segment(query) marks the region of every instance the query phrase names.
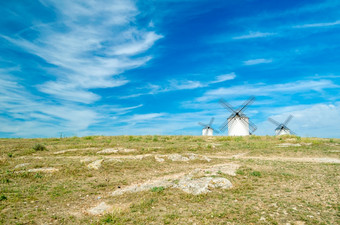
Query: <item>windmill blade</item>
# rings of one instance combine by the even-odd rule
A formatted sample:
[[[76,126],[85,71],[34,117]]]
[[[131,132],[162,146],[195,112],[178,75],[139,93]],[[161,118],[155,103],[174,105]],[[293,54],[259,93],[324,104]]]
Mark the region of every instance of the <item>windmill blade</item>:
[[[236,112],[229,103],[227,103],[222,97],[219,101],[221,105],[225,108],[230,112],[232,113],[236,113]]]
[[[252,122],[249,120],[249,124],[252,129],[252,133],[253,133],[257,130],[257,126]]]
[[[251,134],[257,130],[257,126],[252,122],[248,119],[248,121],[243,118],[245,117],[240,117],[241,121],[242,122],[244,126],[249,126],[249,129],[252,131],[250,132]]]
[[[229,121],[228,122],[228,118],[219,128],[220,131],[223,132],[225,131]]]
[[[278,126],[282,125],[280,123],[271,118],[268,118],[268,121],[272,122],[274,125]]]
[[[209,127],[211,127],[214,120],[214,117],[212,117],[209,124]]]
[[[296,136],[298,136],[296,133],[291,130],[290,129],[290,133]]]
[[[281,129],[283,129],[287,130],[292,134],[297,136],[297,134],[291,130],[291,129],[284,125],[283,125]]]
[[[292,115],[289,115],[285,122],[282,124],[285,126],[288,124],[293,117]]]
[[[212,129],[214,132],[219,133],[220,133],[218,130],[212,127],[209,128]]]
[[[256,97],[252,96],[247,100],[245,101],[243,105],[242,105],[240,109],[237,110],[238,113],[239,111],[239,113],[245,110],[248,106],[254,102],[255,98]]]
[[[242,117],[240,117],[241,125],[242,123],[245,128],[249,128],[249,123]]]
[[[209,126],[209,125],[201,123],[202,122],[199,122],[197,123],[205,128]]]

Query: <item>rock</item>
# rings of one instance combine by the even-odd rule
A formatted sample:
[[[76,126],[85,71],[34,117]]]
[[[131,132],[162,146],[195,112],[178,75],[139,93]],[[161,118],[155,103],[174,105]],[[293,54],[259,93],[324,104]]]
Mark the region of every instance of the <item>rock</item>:
[[[261,215],[260,221],[266,221],[266,218],[262,216]]]
[[[107,154],[112,153],[125,152],[123,153],[135,152],[136,150],[137,149],[133,149],[117,148],[107,148],[109,149],[104,149],[100,151],[97,152],[97,154]]]
[[[170,154],[172,155],[168,155],[167,158],[172,161],[189,161],[189,158],[188,157],[184,157],[179,154]]]
[[[201,160],[206,160],[204,161],[210,162],[211,160],[209,157],[205,156],[201,156]]]
[[[26,171],[28,172],[42,172],[51,173],[59,171],[59,169],[50,167],[51,168],[42,168],[30,169]]]
[[[19,164],[15,166],[15,169],[28,166],[30,163],[21,163],[23,164]]]
[[[200,160],[205,160],[209,162],[210,160],[211,162],[211,159],[205,156],[196,155],[196,154],[191,153],[186,156],[183,156],[179,154],[172,154],[167,156],[169,160],[176,161],[186,161],[199,159]]]
[[[232,185],[230,181],[225,178],[205,177],[200,178],[196,179],[192,179],[191,177],[185,177],[178,182],[178,184],[174,184],[173,187],[178,188],[187,193],[196,195],[210,192],[210,189],[214,188],[218,188],[227,189],[232,187]]]
[[[305,225],[305,222],[303,221],[295,221],[294,224],[297,225]]]
[[[112,193],[113,196],[117,196],[126,193],[132,193],[149,190],[155,187],[159,187],[168,188],[168,187],[177,188],[187,193],[198,195],[196,194],[200,194],[210,192],[210,190],[214,188],[218,188],[227,189],[232,187],[231,183],[228,179],[219,177],[212,177],[212,175],[218,175],[221,173],[219,172],[231,175],[235,175],[236,170],[240,166],[236,164],[219,164],[221,165],[216,165],[209,168],[201,169],[197,169],[193,171],[188,174],[178,174],[171,177],[164,177],[160,179],[151,181],[143,182],[145,183],[131,185],[127,187],[118,189]],[[192,177],[198,176],[204,176],[196,179]],[[209,176],[205,173],[209,170]]]
[[[156,155],[155,158],[156,161],[161,163],[165,161],[164,159]]]
[[[98,215],[102,214],[106,212],[112,208],[112,206],[108,205],[104,202],[101,202],[100,204],[88,210],[88,213],[94,215]]]
[[[105,154],[112,153],[116,153],[120,150],[116,149],[108,148],[109,149],[104,149],[100,151],[97,152],[97,154]]]
[[[161,179],[159,180],[149,181],[141,184],[137,184],[129,186],[125,188],[122,188],[113,192],[112,195],[115,196],[121,195],[125,193],[132,193],[144,191],[152,189],[154,187],[162,187],[166,188],[171,186],[173,185],[172,181],[170,181],[166,179]]]
[[[101,160],[97,160],[87,165],[88,168],[92,169],[96,169],[97,171],[101,166],[101,162],[102,164],[103,159],[99,159]]]
[[[282,144],[278,144],[277,147],[300,147],[301,145],[302,144],[296,143],[297,144],[291,143],[280,143]]]
[[[93,161],[94,158],[88,157],[86,157],[80,160],[81,163],[86,163],[92,161]]]
[[[236,171],[240,166],[237,164],[220,164],[204,169],[202,169],[203,172],[207,172],[211,174],[212,175],[219,175],[219,173],[228,174],[226,175],[236,176]]]

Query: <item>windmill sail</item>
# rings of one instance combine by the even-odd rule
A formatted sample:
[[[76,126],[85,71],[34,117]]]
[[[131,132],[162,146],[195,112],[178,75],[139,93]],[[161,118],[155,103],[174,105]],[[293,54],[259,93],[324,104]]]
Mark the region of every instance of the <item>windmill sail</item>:
[[[219,101],[222,106],[228,110],[231,114],[223,124],[219,128],[221,132],[224,132],[227,128],[228,126],[228,134],[232,136],[242,136],[252,134],[257,128],[255,124],[250,121],[248,117],[244,114],[244,111],[254,102],[255,98],[256,97],[252,96],[247,100],[236,110],[234,110],[232,106],[222,98]]]

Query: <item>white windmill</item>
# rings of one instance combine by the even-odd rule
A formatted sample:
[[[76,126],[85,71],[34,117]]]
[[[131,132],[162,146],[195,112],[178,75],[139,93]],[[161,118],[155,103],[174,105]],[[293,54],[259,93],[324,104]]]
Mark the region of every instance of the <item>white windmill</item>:
[[[213,136],[213,131],[217,132],[215,133],[220,133],[217,130],[212,127],[212,124],[214,120],[214,117],[212,117],[209,124],[204,124],[200,122],[198,124],[202,126],[203,126],[202,133],[203,136]]]
[[[256,98],[252,96],[246,101],[244,103],[239,109],[235,110],[234,110],[232,106],[221,98],[220,101],[221,105],[227,109],[228,111],[232,113],[227,119],[220,127],[221,132],[225,131],[225,130],[228,126],[228,136],[245,136],[250,135],[255,132],[257,128],[255,124],[251,122],[247,116],[243,113],[247,107],[251,104],[252,104],[255,99]]]
[[[287,119],[282,123],[280,123],[271,118],[268,118],[269,121],[273,123],[273,124],[277,126],[277,128],[275,130],[275,134],[278,135],[290,135],[292,134],[297,135],[287,127],[287,125],[293,117],[292,115],[289,115]]]

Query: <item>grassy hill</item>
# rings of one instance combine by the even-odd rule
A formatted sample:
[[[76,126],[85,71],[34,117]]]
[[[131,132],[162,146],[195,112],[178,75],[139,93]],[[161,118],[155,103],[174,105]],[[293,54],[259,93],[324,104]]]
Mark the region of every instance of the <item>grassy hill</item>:
[[[292,136],[273,137],[267,136],[232,137],[168,136],[90,136],[81,138],[19,139],[0,139],[0,224],[164,224],[340,224],[340,189],[340,139],[303,138]],[[194,194],[186,191],[190,184],[210,181],[203,194]],[[213,187],[216,183],[215,178],[219,181],[230,180],[232,187]]]

